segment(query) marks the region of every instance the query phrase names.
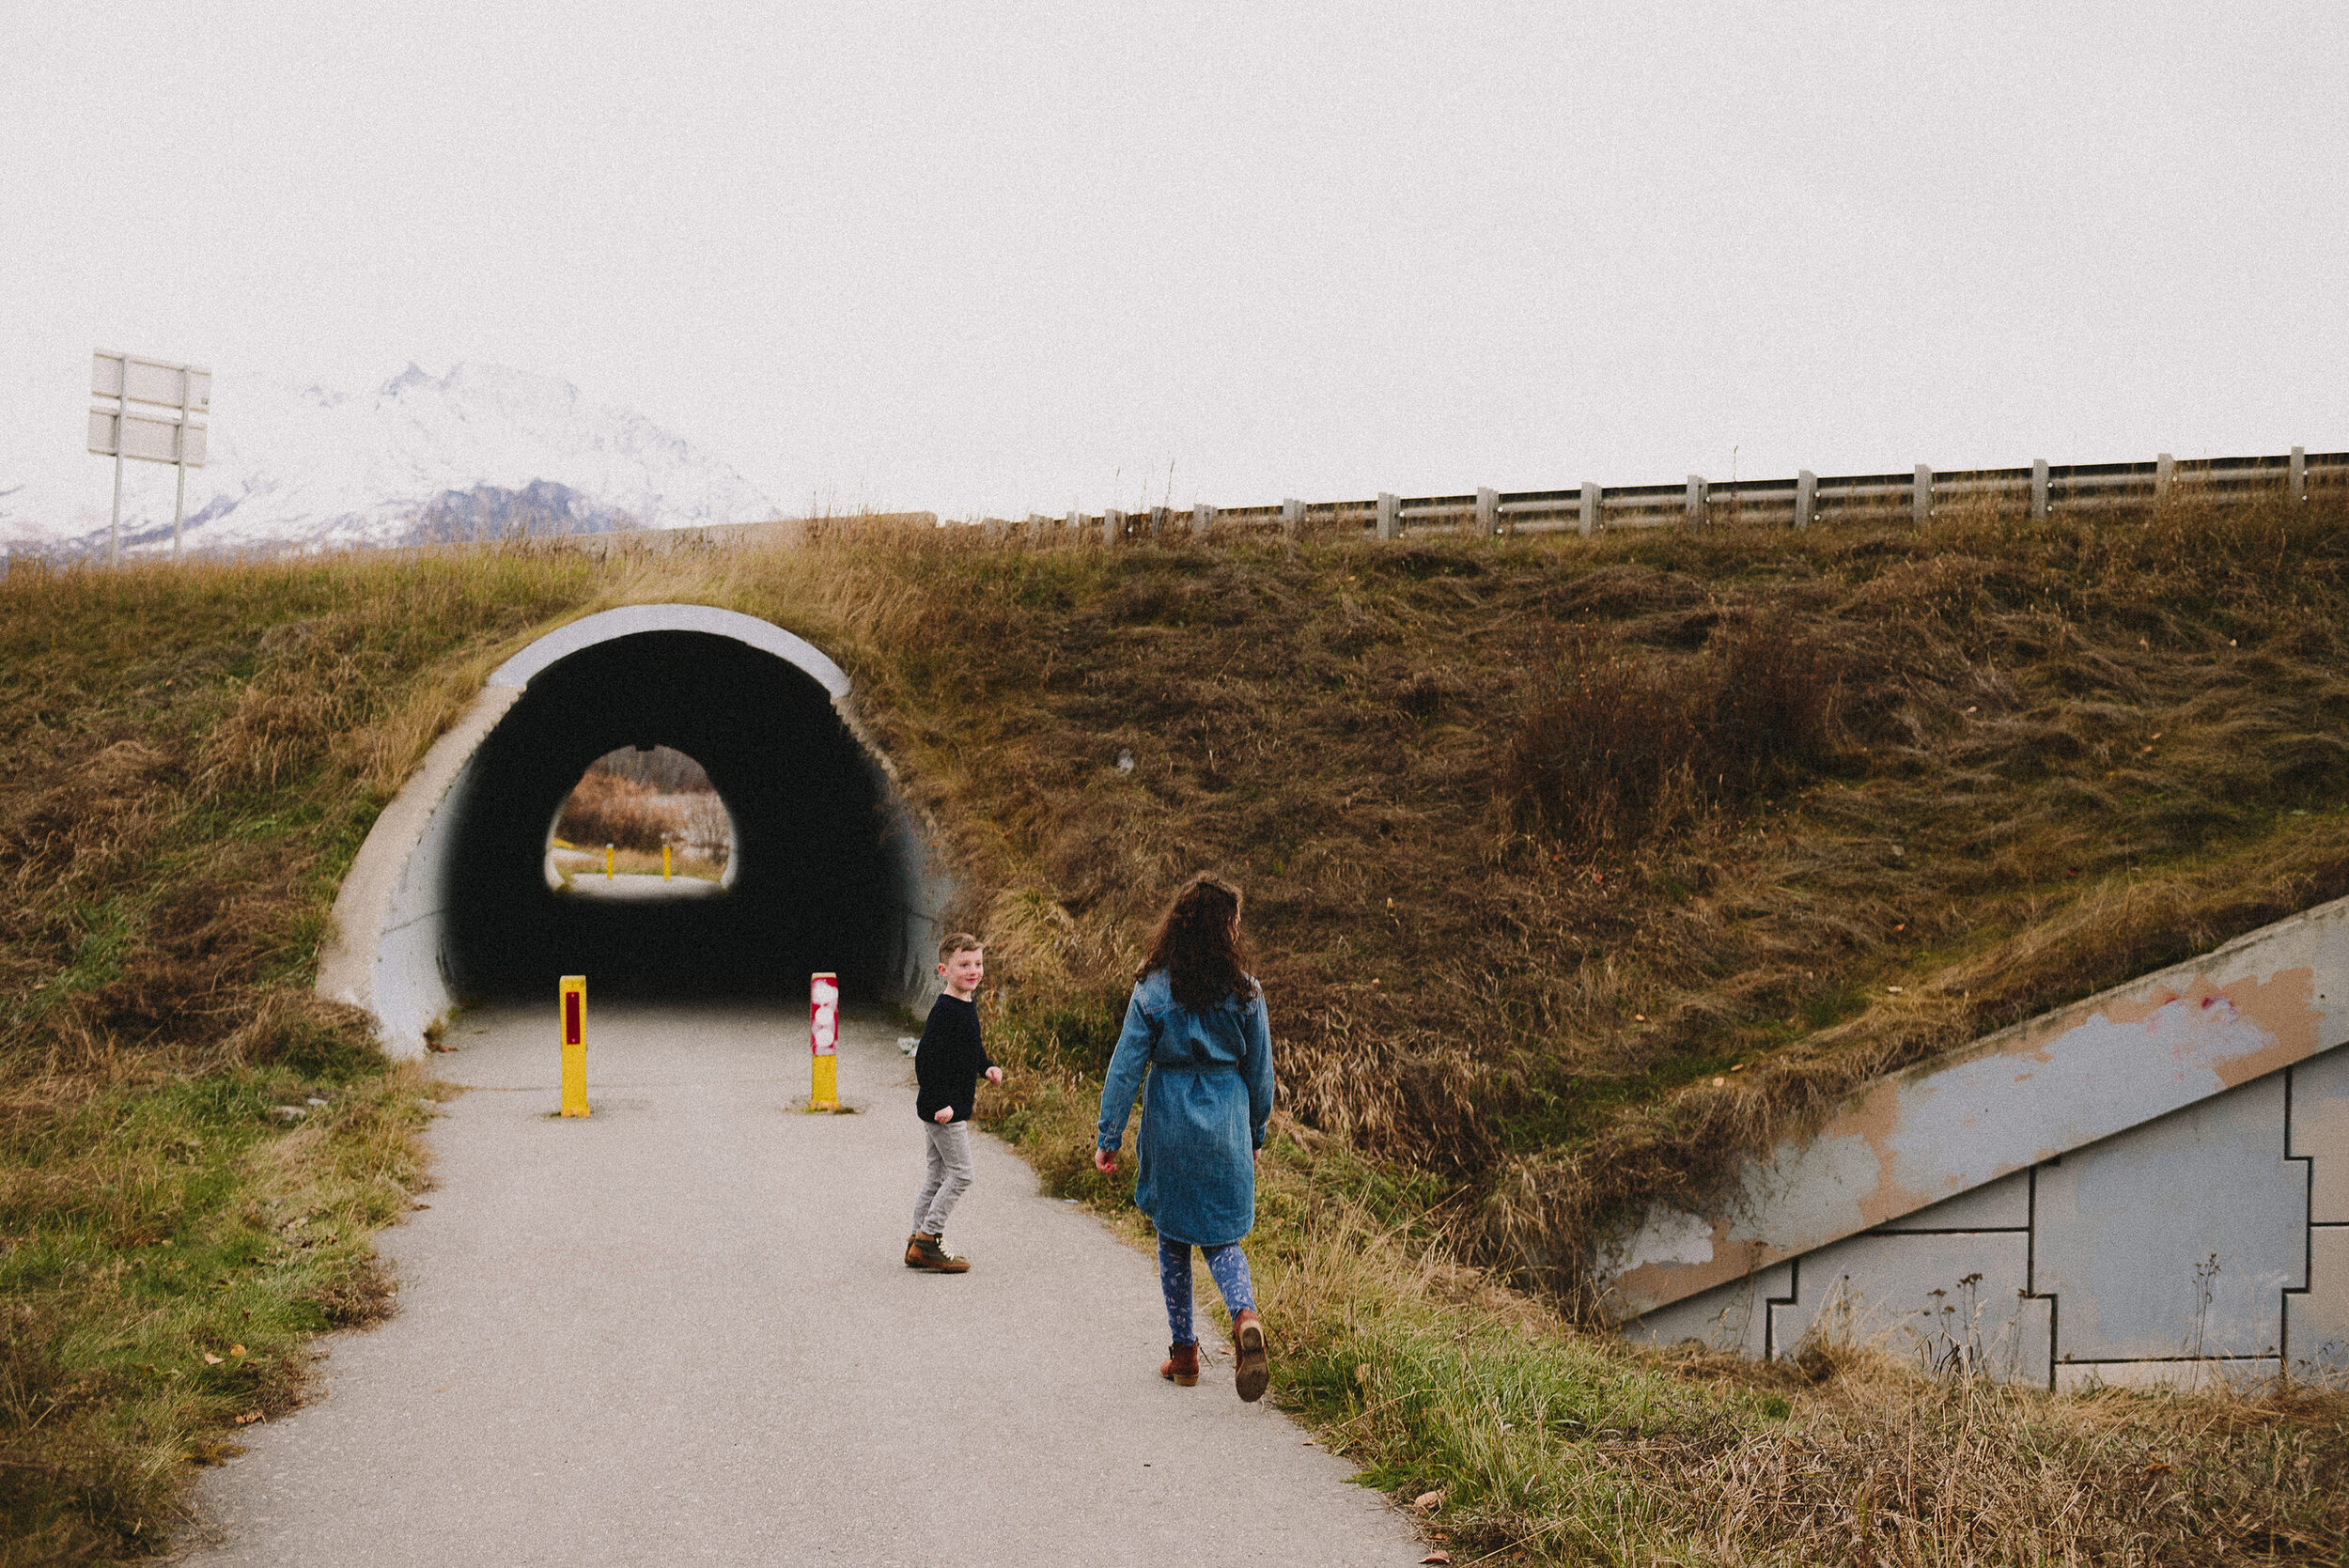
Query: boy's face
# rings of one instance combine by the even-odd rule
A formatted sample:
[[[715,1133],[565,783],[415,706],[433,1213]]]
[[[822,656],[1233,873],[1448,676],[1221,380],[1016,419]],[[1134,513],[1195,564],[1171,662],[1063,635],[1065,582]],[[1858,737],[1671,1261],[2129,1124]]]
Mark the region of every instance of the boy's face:
[[[942,984],[950,993],[966,1000],[973,994],[985,976],[983,949],[962,949],[952,954],[937,967]]]

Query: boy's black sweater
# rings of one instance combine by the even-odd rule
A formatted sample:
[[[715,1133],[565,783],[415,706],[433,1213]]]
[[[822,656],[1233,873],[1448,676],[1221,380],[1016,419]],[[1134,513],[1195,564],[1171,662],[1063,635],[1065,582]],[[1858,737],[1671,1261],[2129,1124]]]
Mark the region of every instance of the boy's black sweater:
[[[967,1121],[972,1115],[978,1077],[995,1065],[983,1048],[977,1011],[974,1002],[942,993],[933,1004],[916,1052],[917,1113],[924,1122],[931,1122],[940,1108],[952,1106],[954,1122]]]

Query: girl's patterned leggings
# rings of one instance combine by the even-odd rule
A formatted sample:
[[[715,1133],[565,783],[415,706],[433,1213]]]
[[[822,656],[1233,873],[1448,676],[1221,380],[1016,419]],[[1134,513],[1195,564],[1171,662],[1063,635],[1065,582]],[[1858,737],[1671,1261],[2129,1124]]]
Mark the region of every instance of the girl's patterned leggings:
[[[1191,1246],[1160,1236],[1159,1244],[1160,1273],[1172,1340],[1176,1344],[1196,1343],[1192,1312]],[[1200,1248],[1230,1314],[1254,1308],[1248,1261],[1239,1243]]]

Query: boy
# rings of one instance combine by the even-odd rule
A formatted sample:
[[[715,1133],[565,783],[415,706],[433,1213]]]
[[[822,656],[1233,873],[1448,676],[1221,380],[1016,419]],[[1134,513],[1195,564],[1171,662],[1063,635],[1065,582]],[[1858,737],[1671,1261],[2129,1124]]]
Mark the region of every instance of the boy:
[[[945,991],[934,1003],[916,1051],[917,1112],[926,1126],[926,1177],[916,1203],[914,1234],[910,1237],[903,1260],[909,1268],[943,1273],[968,1272],[969,1260],[948,1254],[943,1246],[943,1227],[952,1209],[972,1183],[973,1172],[968,1128],[979,1073],[1000,1085],[1004,1075],[983,1049],[978,1016],[972,997],[984,975],[984,948],[978,937],[954,932],[940,942],[938,974]]]

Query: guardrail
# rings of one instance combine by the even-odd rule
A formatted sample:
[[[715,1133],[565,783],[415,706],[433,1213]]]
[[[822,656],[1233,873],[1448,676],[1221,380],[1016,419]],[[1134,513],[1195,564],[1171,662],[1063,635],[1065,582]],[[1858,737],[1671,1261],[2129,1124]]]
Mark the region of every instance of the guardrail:
[[[989,518],[983,523],[994,536],[1068,539],[1095,536],[1106,543],[1225,531],[1279,533],[1286,536],[1355,528],[1389,539],[1433,532],[1483,536],[1569,531],[1588,535],[1626,527],[1782,524],[1800,530],[1814,523],[1906,514],[1921,524],[1944,506],[2011,507],[2035,518],[2195,497],[2235,497],[2265,491],[2306,501],[2314,489],[2349,490],[2349,452],[2310,455],[2295,446],[2284,455],[2178,461],[2166,453],[2151,461],[2061,465],[2038,460],[2026,467],[1937,472],[1921,463],[1906,474],[1819,476],[1806,470],[1788,479],[1711,481],[1692,474],[1681,484],[1606,486],[1586,482],[1572,489],[1504,492],[1486,488],[1465,494],[1314,503],[1292,499],[1271,505],[1068,513],[1059,518],[1032,513],[1024,521]]]
[[[2304,502],[2319,491],[2349,495],[2349,452],[2312,454],[2295,446],[2282,455],[2177,461],[2165,453],[2148,461],[1937,472],[1921,463],[1906,474],[1818,476],[1806,470],[1788,479],[1710,481],[1694,474],[1679,484],[1605,486],[1585,482],[1576,489],[1410,497],[1382,493],[1370,500],[1152,509],[983,520],[990,537],[1035,542],[1118,542],[1240,534],[1331,535],[1353,529],[1386,539],[1438,533],[1483,536],[1744,523],[1801,528],[1827,521],[1877,520],[1903,514],[1921,523],[1945,505],[2027,511],[2034,518],[2197,497],[2226,498],[2278,492]],[[433,552],[478,546],[672,551],[798,544],[833,519],[806,519],[385,548]],[[87,539],[28,552],[15,546],[0,561],[0,579],[22,552],[30,560],[74,559],[91,549]],[[864,514],[860,520],[936,527],[935,513]],[[236,554],[257,557],[305,548],[247,546]]]

